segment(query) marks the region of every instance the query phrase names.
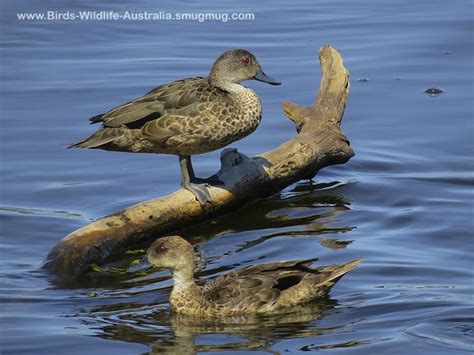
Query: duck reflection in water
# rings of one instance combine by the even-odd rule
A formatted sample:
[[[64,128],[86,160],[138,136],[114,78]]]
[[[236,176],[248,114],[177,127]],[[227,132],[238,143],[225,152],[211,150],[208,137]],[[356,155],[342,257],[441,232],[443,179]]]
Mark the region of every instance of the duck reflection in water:
[[[337,301],[326,296],[303,307],[295,307],[291,313],[271,315],[240,316],[211,319],[207,318],[185,316],[170,312],[166,309],[150,305],[140,305],[124,303],[116,305],[112,308],[106,306],[98,309],[88,314],[88,324],[100,329],[98,336],[107,339],[140,343],[149,345],[151,354],[193,354],[197,352],[213,351],[250,350],[265,350],[270,352],[273,344],[283,339],[306,338],[328,335],[339,332],[343,326],[322,327],[317,322],[333,309],[337,305]]]

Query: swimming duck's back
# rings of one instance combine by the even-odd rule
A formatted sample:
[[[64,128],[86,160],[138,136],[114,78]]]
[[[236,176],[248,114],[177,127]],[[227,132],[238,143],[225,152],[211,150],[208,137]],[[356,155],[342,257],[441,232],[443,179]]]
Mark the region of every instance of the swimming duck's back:
[[[292,261],[253,266],[232,272],[219,277],[205,286],[203,292],[206,298],[212,303],[223,309],[223,313],[228,312],[237,314],[241,311],[248,314],[250,310],[255,313],[267,313],[278,312],[285,308],[302,304],[325,295],[338,280],[346,273],[359,264],[362,260],[357,260],[341,265],[334,265],[318,268],[311,268],[312,259],[304,261]]]

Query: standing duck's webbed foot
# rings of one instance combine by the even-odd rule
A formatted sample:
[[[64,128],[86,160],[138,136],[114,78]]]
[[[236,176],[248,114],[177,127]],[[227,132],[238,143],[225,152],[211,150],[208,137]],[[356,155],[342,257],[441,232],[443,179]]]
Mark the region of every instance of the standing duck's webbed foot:
[[[214,175],[206,179],[200,179],[195,177],[194,171],[191,162],[191,156],[186,156],[180,155],[179,158],[182,176],[182,186],[189,191],[192,192],[202,207],[207,203],[213,204],[211,196],[207,187],[211,185],[223,185],[224,183],[218,179],[217,175]]]
[[[212,203],[212,199],[210,194],[205,184],[203,184],[188,182],[190,183],[183,184],[183,187],[192,193],[203,208],[207,203],[213,204]]]

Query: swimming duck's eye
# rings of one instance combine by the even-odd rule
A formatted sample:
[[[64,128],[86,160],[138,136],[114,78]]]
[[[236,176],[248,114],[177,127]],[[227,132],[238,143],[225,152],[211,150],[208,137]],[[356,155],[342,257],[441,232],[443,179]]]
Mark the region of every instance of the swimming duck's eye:
[[[157,251],[161,254],[165,253],[167,250],[167,249],[164,245],[160,245],[159,247],[158,245]]]
[[[250,60],[249,57],[245,57],[244,55],[241,60],[244,65],[245,65],[249,64]]]

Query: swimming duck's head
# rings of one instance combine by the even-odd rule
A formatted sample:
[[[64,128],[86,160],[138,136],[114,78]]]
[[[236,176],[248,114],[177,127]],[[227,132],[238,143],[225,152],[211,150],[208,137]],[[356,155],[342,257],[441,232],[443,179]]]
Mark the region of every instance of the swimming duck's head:
[[[243,81],[252,79],[264,82],[273,85],[280,85],[281,83],[266,75],[262,70],[255,56],[251,53],[242,49],[233,49],[222,53],[213,65],[209,77],[212,83],[233,83],[237,84]]]
[[[148,261],[152,264],[158,267],[167,268],[175,271],[179,271],[183,269],[189,268],[193,269],[196,261],[196,257],[192,245],[184,239],[179,236],[167,236],[156,240],[148,249],[147,254]]]

